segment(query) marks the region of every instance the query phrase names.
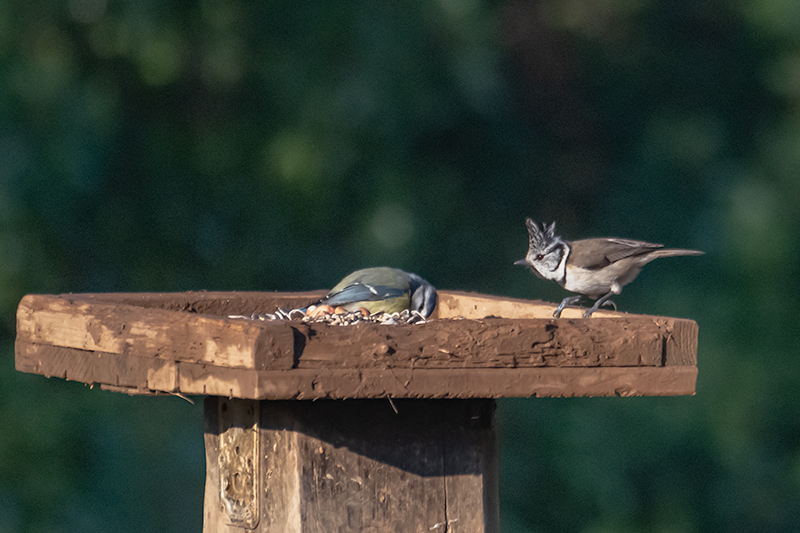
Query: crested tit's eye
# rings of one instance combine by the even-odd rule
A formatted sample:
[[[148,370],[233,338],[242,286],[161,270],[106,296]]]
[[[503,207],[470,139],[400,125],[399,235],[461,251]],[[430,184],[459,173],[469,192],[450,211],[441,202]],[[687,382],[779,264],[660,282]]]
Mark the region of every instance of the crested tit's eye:
[[[544,255],[543,254],[539,254],[536,256],[536,260],[539,261],[541,261],[544,257]]]

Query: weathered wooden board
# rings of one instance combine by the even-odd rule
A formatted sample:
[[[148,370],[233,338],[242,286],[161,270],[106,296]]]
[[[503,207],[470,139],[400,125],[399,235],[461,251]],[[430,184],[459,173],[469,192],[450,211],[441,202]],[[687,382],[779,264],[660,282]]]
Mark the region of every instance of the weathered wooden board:
[[[17,337],[27,342],[140,357],[155,357],[172,361],[186,361],[207,363],[223,367],[259,369],[272,368],[292,368],[294,352],[294,332],[288,323],[224,319],[189,313],[143,308],[129,305],[89,302],[74,298],[39,295],[27,295],[21,300],[17,315]]]
[[[692,364],[664,367],[588,367],[460,368],[418,369],[414,368],[304,369],[257,371],[184,362],[169,362],[154,358],[136,358],[104,353],[25,343],[17,341],[17,370],[115,387],[128,387],[131,394],[154,392],[212,395],[254,399],[374,398],[380,397],[411,398],[471,398],[665,395],[688,395],[694,393],[697,370]]]
[[[458,320],[440,319],[421,324],[390,327],[379,325],[356,325],[347,328],[322,324],[293,326],[302,336],[303,345],[296,354],[299,368],[316,368],[321,366],[337,368],[389,367],[396,368],[514,368],[536,366],[661,366],[664,355],[663,339],[673,325],[648,319],[620,318],[610,325],[608,321],[586,321],[579,324],[569,321],[494,318],[475,320]]]
[[[142,295],[108,294],[86,295],[27,295],[19,305],[17,320],[17,369],[139,392],[179,392],[185,394],[210,394],[254,399],[406,397],[411,398],[451,398],[523,396],[661,395],[693,394],[696,376],[697,324],[691,320],[610,313],[589,319],[549,318],[554,306],[536,302],[440,291],[438,319],[415,325],[358,324],[346,327],[296,322],[268,322],[227,319],[227,313],[269,312],[280,306],[297,306],[319,297],[324,291],[309,293],[189,293]]]
[[[424,324],[387,326],[375,324],[359,324],[348,327],[287,321],[268,322],[231,319],[117,304],[89,302],[74,298],[28,295],[21,301],[18,312],[18,341],[142,357],[157,357],[165,360],[204,363],[227,368],[242,368],[258,370],[301,368],[362,368],[366,367],[417,368],[514,368],[533,366],[663,366],[673,360],[694,364],[693,340],[696,336],[696,325],[690,321],[637,316],[622,316],[613,320],[576,320],[491,318],[467,320],[437,319]]]
[[[207,397],[205,407],[206,480],[204,522],[205,533],[235,533],[245,526],[254,533],[355,532],[364,533],[437,531],[492,532],[499,531],[496,438],[493,423],[494,401],[485,400],[395,402],[396,412],[386,400],[347,402],[251,402],[214,397]],[[244,408],[255,414],[259,453],[253,457],[254,468],[238,466],[225,459],[225,442],[235,442],[239,431],[222,420]],[[231,505],[229,477],[246,478],[250,472],[257,472],[260,489],[253,500],[245,485],[238,491],[239,505]],[[238,510],[254,500],[257,508],[244,514]],[[239,425],[249,430],[249,421]]]

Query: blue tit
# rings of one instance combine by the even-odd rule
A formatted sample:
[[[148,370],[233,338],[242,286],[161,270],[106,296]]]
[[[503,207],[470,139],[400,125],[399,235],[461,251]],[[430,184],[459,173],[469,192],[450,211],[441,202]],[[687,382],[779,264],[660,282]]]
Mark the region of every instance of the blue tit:
[[[436,289],[429,283],[418,275],[394,268],[384,267],[376,267],[355,271],[340,281],[319,303],[354,311],[363,307],[371,313],[383,312],[392,313],[409,309],[417,311],[426,318],[434,311],[437,301]]]

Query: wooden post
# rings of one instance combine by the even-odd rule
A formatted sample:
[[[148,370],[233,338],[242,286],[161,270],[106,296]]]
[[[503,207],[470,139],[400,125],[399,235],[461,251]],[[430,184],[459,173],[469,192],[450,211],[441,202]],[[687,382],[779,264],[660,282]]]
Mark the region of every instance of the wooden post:
[[[262,533],[373,532],[494,532],[499,531],[497,461],[492,400],[394,400],[395,411],[388,400],[259,401],[209,397],[205,399],[205,437],[207,470],[204,519],[204,533],[233,533],[247,530]],[[256,452],[246,458],[248,447],[241,445],[243,431],[247,442],[257,441]],[[249,491],[250,476],[255,476],[255,491]]]
[[[554,304],[441,290],[433,319],[421,324],[340,326],[286,321],[229,320],[228,315],[271,312],[278,307],[296,307],[320,297],[325,291],[303,293],[213,293],[26,295],[17,311],[16,368],[21,371],[75,380],[130,394],[205,395],[206,473],[204,533],[262,533],[495,532],[498,528],[496,433],[493,425],[494,397],[682,395],[695,393],[698,327],[692,320],[597,311],[590,320],[580,318],[580,310],[566,309],[560,320],[552,319]]]

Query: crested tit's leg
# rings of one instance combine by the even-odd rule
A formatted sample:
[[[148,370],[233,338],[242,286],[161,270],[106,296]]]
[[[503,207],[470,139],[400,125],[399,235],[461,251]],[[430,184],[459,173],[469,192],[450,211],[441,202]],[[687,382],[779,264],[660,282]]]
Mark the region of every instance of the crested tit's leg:
[[[582,296],[580,295],[574,295],[576,296],[565,297],[555,311],[553,315],[554,318],[559,318],[561,313],[564,308],[576,306],[576,305],[580,300]]]
[[[616,305],[611,301],[609,299],[612,295],[617,294],[613,290],[602,297],[598,299],[595,303],[591,308],[584,312],[583,317],[588,318],[596,311],[597,311],[600,306],[608,304],[612,305],[616,311]]]

